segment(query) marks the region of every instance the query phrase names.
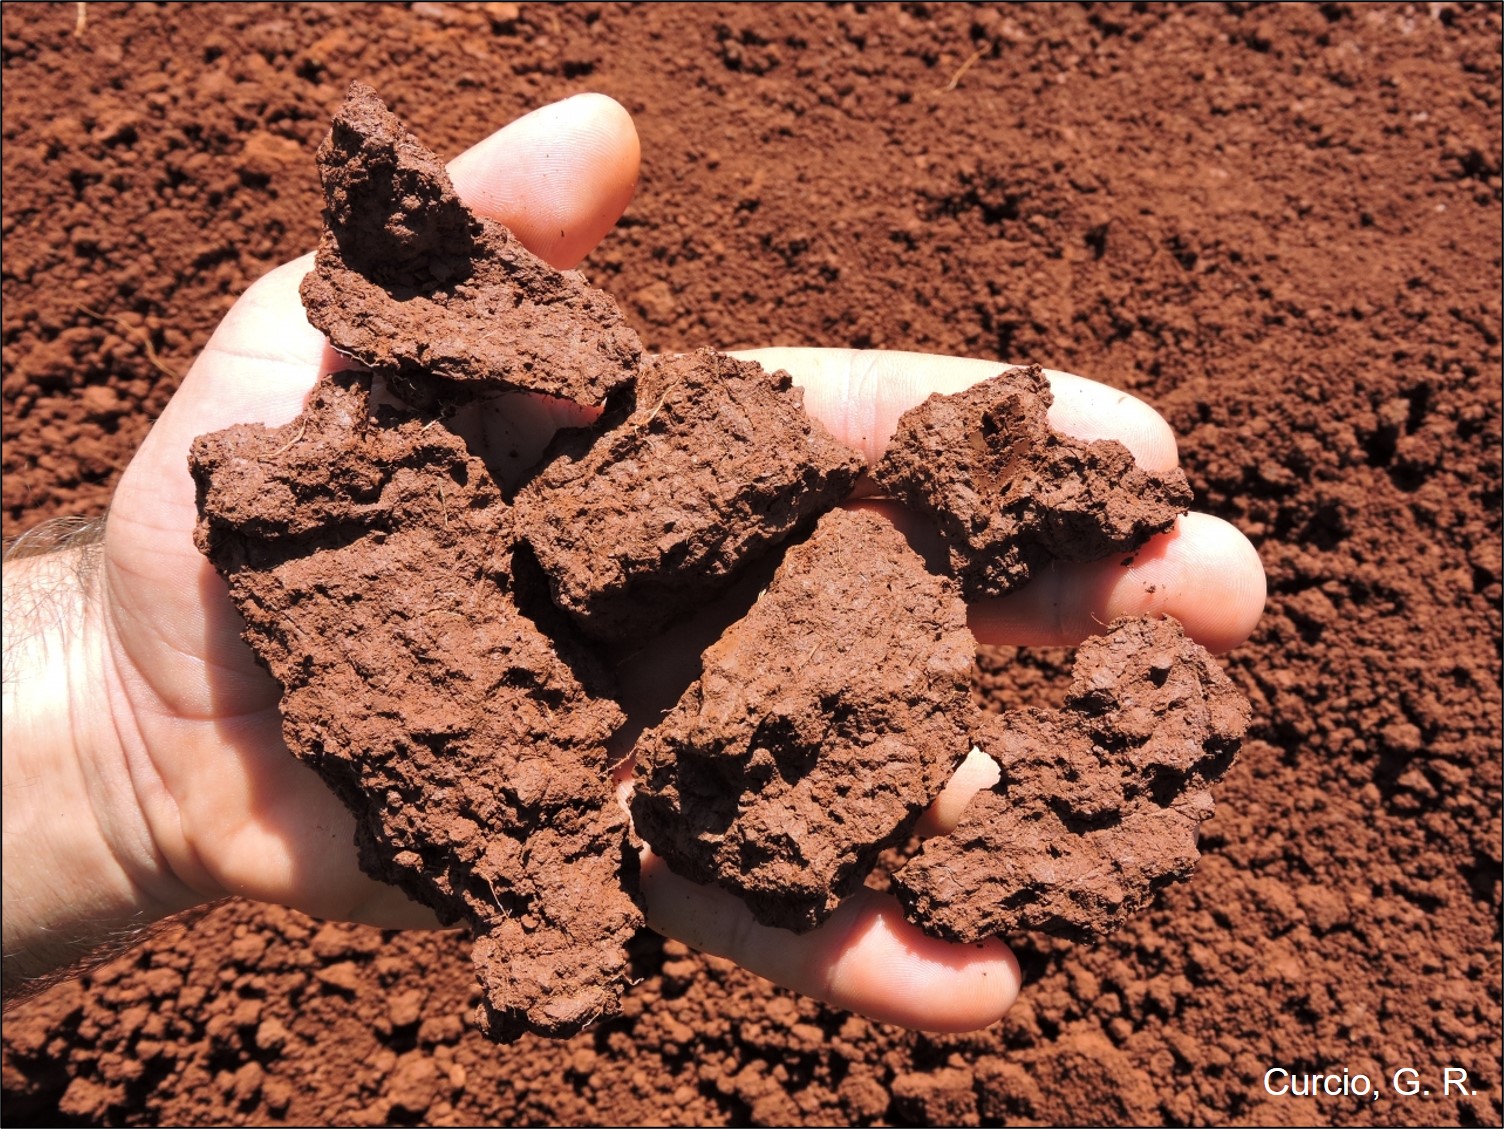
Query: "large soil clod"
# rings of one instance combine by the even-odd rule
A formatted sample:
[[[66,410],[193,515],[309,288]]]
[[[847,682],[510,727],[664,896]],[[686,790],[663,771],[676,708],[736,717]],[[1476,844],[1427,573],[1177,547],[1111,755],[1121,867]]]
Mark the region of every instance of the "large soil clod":
[[[484,991],[480,1020],[499,1039],[530,1030],[563,1036],[617,1010],[627,964],[623,947],[642,917],[621,883],[627,822],[609,781],[603,743],[622,718],[616,705],[591,690],[514,601],[508,510],[485,468],[452,433],[409,412],[369,406],[368,378],[347,374],[325,379],[300,417],[281,428],[241,425],[197,440],[191,456],[202,516],[197,542],[224,576],[246,623],[246,638],[283,688],[283,733],[290,748],[332,785],[355,815],[362,867],[452,920],[466,920],[475,932],[474,955]]]
[[[1126,447],[1111,439],[1087,443],[1053,431],[1046,416],[1053,396],[1039,366],[1009,369],[958,394],[933,396],[905,414],[874,477],[893,497],[932,517],[949,551],[951,567],[969,600],[1003,595],[1025,584],[1038,568],[1052,560],[1090,562],[1139,547],[1156,531],[1167,529],[1192,501],[1183,472],[1153,473],[1140,468]]]
[[[301,292],[310,321],[342,352],[393,375],[393,390],[418,402],[466,396],[478,386],[509,387],[596,405],[633,380],[643,349],[613,300],[574,272],[558,272],[525,248],[502,224],[473,214],[458,197],[441,161],[414,138],[368,86],[355,82],[317,156],[327,204],[327,229]]]
[[[785,371],[770,374],[758,365],[703,349],[684,356],[658,358],[639,378],[634,411],[602,434],[578,431],[562,438],[544,469],[520,492],[516,502],[517,527],[550,577],[556,602],[590,635],[609,642],[647,637],[722,592],[749,563],[765,555],[847,496],[864,466],[859,455],[838,443],[802,409],[802,394]]]
[[[1249,721],[1249,704],[1203,648],[1185,637],[1175,620],[1143,617],[1116,620],[1105,635],[1091,638],[1077,652],[1072,686],[1063,710],[1024,709],[999,715],[980,742],[1002,769],[999,783],[972,799],[953,834],[933,839],[893,877],[895,890],[910,917],[925,930],[959,942],[1027,929],[1091,941],[1113,931],[1165,886],[1189,876],[1197,859],[1198,824],[1213,813],[1209,786],[1230,767]]]
[[[970,747],[976,712],[969,698],[976,644],[966,626],[965,609],[952,582],[931,575],[891,523],[869,514],[838,509],[822,518],[810,540],[790,548],[772,582],[747,615],[704,653],[704,673],[662,723],[638,742],[639,781],[632,809],[637,830],[676,870],[701,883],[715,882],[738,893],[762,922],[802,932],[819,924],[866,878],[882,849],[902,841]]]

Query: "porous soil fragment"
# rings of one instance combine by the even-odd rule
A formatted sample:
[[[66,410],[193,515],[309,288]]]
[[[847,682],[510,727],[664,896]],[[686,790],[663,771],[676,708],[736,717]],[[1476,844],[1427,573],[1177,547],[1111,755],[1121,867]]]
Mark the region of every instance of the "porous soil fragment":
[[[484,991],[479,1020],[499,1040],[527,1031],[564,1036],[617,1011],[626,969],[625,943],[642,919],[622,884],[626,819],[609,779],[603,743],[622,718],[616,705],[589,692],[564,657],[517,606],[507,508],[485,468],[446,427],[404,409],[371,407],[368,377],[341,373],[319,384],[301,417],[278,429],[242,425],[196,440],[191,457],[201,516],[196,541],[222,574],[246,623],[245,638],[282,686],[283,734],[292,751],[321,774],[355,815],[362,868],[393,883],[449,921],[466,920],[474,930],[474,958]]]
[[[515,507],[517,528],[551,579],[555,602],[570,613],[584,632],[606,642],[648,636],[722,592],[745,566],[809,525],[848,494],[865,465],[859,455],[837,442],[804,411],[802,394],[785,371],[769,373],[757,364],[702,349],[692,354],[657,358],[639,377],[633,410],[603,433],[580,431],[562,436],[545,468],[519,492]]]
[[[530,252],[501,223],[475,215],[458,197],[442,162],[407,131],[369,86],[354,82],[318,153],[318,164],[326,199],[326,225],[313,270],[302,283],[302,296],[310,322],[326,334],[335,348],[372,367],[394,372],[393,390],[421,403],[440,392],[456,399],[485,386],[533,391],[588,404],[602,403],[612,391],[631,382],[643,348],[613,300],[574,272],[560,272]]]
[[[974,709],[968,696],[976,650],[955,585],[932,574],[890,523],[869,514],[838,509],[822,518],[809,540],[788,550],[771,584],[745,617],[705,651],[702,676],[658,727],[638,741],[638,781],[632,810],[636,829],[675,870],[698,882],[719,884],[737,893],[765,924],[801,931],[815,927],[864,880],[883,848],[901,841],[971,747]]]
[[[1198,858],[1198,825],[1213,813],[1209,785],[1230,767],[1249,722],[1249,704],[1204,648],[1187,638],[1175,620],[1139,617],[1115,620],[1105,635],[1090,639],[1077,651],[1073,681],[1063,710],[1023,709],[995,716],[979,742],[1001,767],[1000,781],[971,800],[953,834],[932,839],[893,878],[893,887],[911,921],[942,938],[965,942],[1018,930],[1036,930],[1088,942],[1109,934],[1168,884],[1189,877]]]
[[[948,549],[951,567],[968,599],[1001,596],[1026,583],[1037,569],[1053,560],[1084,562],[1135,549],[1157,531],[1168,529],[1193,499],[1182,471],[1150,472],[1138,466],[1129,450],[1116,440],[1080,441],[1053,431],[1046,416],[1054,398],[1041,368],[1012,368],[955,395],[936,394],[904,415],[874,477],[891,496],[932,517]]]

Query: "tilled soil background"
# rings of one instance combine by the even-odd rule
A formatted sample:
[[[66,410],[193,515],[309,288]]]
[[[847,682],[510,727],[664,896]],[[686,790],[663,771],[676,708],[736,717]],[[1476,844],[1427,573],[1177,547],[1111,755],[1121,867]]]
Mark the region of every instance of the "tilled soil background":
[[[1500,1123],[1500,9],[1481,5],[967,7],[959,5],[7,5],[4,10],[4,531],[9,537],[53,515],[101,513],[118,473],[218,319],[255,276],[316,242],[321,206],[312,155],[350,79],[371,81],[425,140],[451,155],[524,110],[584,89],[611,93],[635,114],[646,158],[637,202],[585,269],[618,298],[653,350],[787,343],[894,347],[1048,363],[1143,395],[1175,424],[1198,503],[1251,535],[1270,572],[1270,607],[1257,633],[1227,664],[1255,705],[1252,738],[1220,790],[1197,876],[1094,949],[1024,938],[1025,996],[999,1027],[939,1038],[876,1025],[798,998],[669,941],[640,939],[626,1015],[566,1042],[495,1047],[466,1026],[477,992],[460,934],[394,935],[232,901],[10,1014],[4,1026],[4,1114],[11,1123],[1085,1123],[1478,1124]],[[1066,652],[988,650],[979,691],[1002,706],[1063,695]],[[1269,1097],[1261,1079],[1270,1066],[1380,1079],[1381,1099]],[[1408,1066],[1432,1095],[1397,1097],[1389,1079]],[[1468,1070],[1468,1093],[1441,1092],[1446,1067]]]

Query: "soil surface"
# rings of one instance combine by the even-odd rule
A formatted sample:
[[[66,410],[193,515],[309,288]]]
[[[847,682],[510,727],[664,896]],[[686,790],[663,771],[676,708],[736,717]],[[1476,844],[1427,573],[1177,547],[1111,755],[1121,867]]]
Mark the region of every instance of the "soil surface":
[[[1084,8],[420,5],[400,7],[55,5],[4,9],[4,525],[9,536],[53,515],[101,513],[118,472],[218,319],[254,276],[318,242],[322,199],[312,155],[351,79],[369,80],[445,156],[528,108],[583,89],[612,93],[636,115],[646,160],[636,203],[586,267],[656,352],[780,343],[914,348],[1071,369],[1147,398],[1175,425],[1196,507],[1235,521],[1257,543],[1270,575],[1270,607],[1254,638],[1226,661],[1253,706],[1249,738],[1201,831],[1199,871],[1093,948],[1025,935],[1017,943],[1027,980],[1021,1003],[993,1030],[946,1036],[901,1032],[798,999],[670,941],[634,940],[622,1014],[564,1042],[495,1047],[469,1025],[482,994],[470,974],[468,936],[386,934],[232,901],[6,1016],[5,1111],[17,1123],[972,1123],[997,1121],[1484,1124],[1500,1122],[1500,12],[1486,5],[1098,6]],[[1069,651],[988,650],[975,691],[990,709],[1060,706],[1071,680]],[[1364,1073],[1381,1084],[1380,1100],[1271,1096],[1262,1082],[1269,1068]],[[1410,1067],[1431,1095],[1399,1097],[1390,1079]],[[1468,1070],[1467,1087],[1442,1090],[1446,1067]]]

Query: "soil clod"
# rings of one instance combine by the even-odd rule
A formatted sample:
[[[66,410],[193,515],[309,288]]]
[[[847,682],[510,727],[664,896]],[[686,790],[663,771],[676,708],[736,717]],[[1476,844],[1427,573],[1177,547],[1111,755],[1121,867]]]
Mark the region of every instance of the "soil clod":
[[[199,489],[199,545],[221,572],[246,623],[245,637],[282,687],[283,735],[291,750],[329,783],[355,816],[362,868],[396,885],[449,921],[466,921],[475,932],[474,957],[484,990],[481,1023],[499,1040],[527,1030],[563,1036],[616,1012],[626,973],[625,944],[642,919],[621,881],[627,821],[608,778],[604,742],[622,718],[615,704],[581,684],[582,660],[569,663],[515,604],[509,566],[512,538],[507,508],[485,468],[452,433],[404,410],[370,407],[369,377],[343,373],[324,380],[299,418],[278,429],[241,425],[195,441],[191,464]]]
[[[763,923],[803,932],[821,923],[865,878],[883,849],[903,840],[969,749],[976,712],[968,693],[974,672],[975,642],[966,626],[965,609],[952,582],[932,575],[890,522],[866,513],[838,510],[823,517],[809,541],[790,548],[770,585],[749,613],[704,654],[704,673],[659,727],[638,741],[639,782],[633,806],[634,822],[641,835],[677,870],[698,882],[719,884],[738,893]]]
[[[369,87],[355,82],[317,156],[326,199],[326,225],[313,272],[305,278],[301,292],[310,321],[342,352],[372,367],[393,372],[393,390],[419,403],[437,397],[460,398],[487,387],[532,391],[594,405],[633,380],[643,349],[613,300],[574,272],[560,272],[527,250],[505,226],[474,214],[457,195],[442,162],[415,139]]]
[[[509,232],[461,205],[442,169],[368,89],[356,83],[320,153],[330,225],[302,294],[312,320],[374,371],[323,378],[301,416],[279,429],[243,425],[196,441],[192,459],[200,506],[199,545],[226,578],[254,650],[283,686],[284,737],[355,813],[362,867],[474,932],[483,1025],[499,1040],[526,1031],[563,1036],[618,1013],[637,912],[635,863],[606,751],[625,719],[564,617],[599,642],[646,641],[725,591],[760,558],[777,571],[750,611],[703,653],[701,675],[659,725],[637,740],[636,830],[681,874],[733,890],[764,924],[803,932],[820,925],[865,879],[884,850],[904,842],[983,727],[970,695],[976,650],[962,597],[1015,588],[1045,559],[1085,560],[1136,547],[1189,501],[1182,476],[1146,474],[1119,443],[1078,444],[1048,429],[1049,389],[1039,368],[1019,369],[907,413],[878,476],[891,493],[939,519],[959,582],[932,574],[891,522],[842,508],[864,464],[808,416],[790,375],[710,351],[646,359],[608,297],[532,258]],[[1210,810],[1205,785],[1228,765],[1246,720],[1246,706],[1202,651],[1165,622],[1130,621],[1082,648],[1068,710],[1011,713],[989,732],[1004,782],[972,803],[956,838],[930,844],[897,880],[910,913],[925,927],[957,940],[1023,927],[1094,938],[1195,862],[1195,823]],[[476,390],[520,387],[606,405],[595,425],[558,435],[511,505],[445,408]]]
[[[951,566],[969,600],[1002,595],[1022,586],[1048,561],[1094,561],[1141,546],[1153,533],[1169,528],[1193,499],[1182,471],[1155,473],[1140,468],[1126,447],[1112,439],[1086,443],[1053,431],[1046,415],[1054,399],[1040,367],[1011,368],[958,394],[933,396],[905,414],[874,477],[893,497],[932,517],[949,552]]]
[[[859,455],[838,443],[802,409],[802,395],[786,372],[767,373],[761,366],[702,349],[690,355],[658,358],[640,376],[634,411],[605,433],[576,432],[563,437],[545,468],[517,496],[517,527],[550,577],[556,600],[590,636],[612,642],[647,637],[723,592],[741,571],[846,497],[864,466]]]
[[[1249,704],[1203,648],[1185,637],[1176,620],[1141,617],[1116,620],[1105,635],[1090,639],[1077,651],[1072,684],[1063,710],[1024,709],[997,715],[980,742],[1002,769],[998,784],[973,798],[952,835],[932,839],[894,877],[894,888],[909,917],[923,928],[948,939],[965,942],[1019,930],[1036,930],[1088,942],[1106,935],[1151,901],[1156,890],[1189,876],[1196,862],[1198,825],[1213,813],[1209,785],[1229,769],[1249,722]]]

